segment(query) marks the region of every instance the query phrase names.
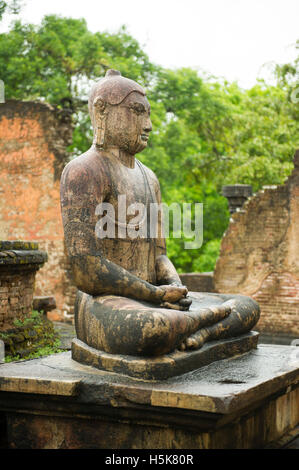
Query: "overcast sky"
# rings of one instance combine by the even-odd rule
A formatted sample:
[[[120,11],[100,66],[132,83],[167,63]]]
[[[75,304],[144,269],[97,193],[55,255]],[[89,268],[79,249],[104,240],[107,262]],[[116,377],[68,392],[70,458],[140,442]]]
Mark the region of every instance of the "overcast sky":
[[[253,86],[257,77],[269,79],[271,67],[275,63],[284,63],[294,59],[296,55],[294,45],[299,36],[299,0],[151,0],[147,1],[133,0],[25,0],[26,5],[20,16],[26,22],[39,23],[44,15],[53,13],[74,18],[85,18],[91,31],[101,31],[116,32],[123,23],[128,27],[129,32],[137,39],[149,56],[150,60],[165,67],[177,68],[184,66],[196,68],[229,80],[237,80],[242,87]],[[0,30],[7,29],[7,22]]]

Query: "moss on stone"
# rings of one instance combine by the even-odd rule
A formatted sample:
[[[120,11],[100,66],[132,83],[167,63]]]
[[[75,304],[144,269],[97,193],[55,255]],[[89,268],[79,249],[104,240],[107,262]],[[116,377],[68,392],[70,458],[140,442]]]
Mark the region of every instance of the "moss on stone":
[[[58,334],[55,330],[52,322],[45,318],[42,313],[33,310],[30,315],[23,320],[15,320],[14,323],[15,327],[9,330],[6,330],[5,333],[0,332],[0,339],[5,343],[6,362],[10,362],[14,360],[29,359],[63,351],[60,347],[60,339]]]

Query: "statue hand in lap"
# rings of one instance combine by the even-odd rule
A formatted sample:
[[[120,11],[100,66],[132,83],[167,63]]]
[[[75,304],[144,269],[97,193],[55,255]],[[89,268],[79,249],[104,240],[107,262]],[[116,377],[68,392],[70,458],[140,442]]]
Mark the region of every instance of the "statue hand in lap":
[[[79,290],[75,307],[75,319],[77,338],[90,346],[110,353],[149,356],[155,356],[168,353],[177,349],[197,349],[207,341],[237,336],[249,331],[259,318],[259,307],[252,299],[242,296],[189,292],[182,284],[174,266],[167,256],[160,211],[156,219],[148,221],[151,204],[161,204],[161,197],[159,183],[154,173],[134,157],[146,147],[151,130],[150,107],[143,88],[135,82],[121,76],[119,72],[110,70],[105,77],[94,85],[89,96],[89,109],[94,130],[94,140],[90,150],[71,161],[64,169],[61,180],[61,205],[66,246],[71,266],[74,282]],[[132,213],[132,207],[146,208],[144,217],[139,210]]]
[[[188,292],[187,288],[184,286],[166,285],[162,285],[164,286],[158,286],[165,291],[161,301],[166,302],[173,303],[178,302],[186,297],[186,296]]]

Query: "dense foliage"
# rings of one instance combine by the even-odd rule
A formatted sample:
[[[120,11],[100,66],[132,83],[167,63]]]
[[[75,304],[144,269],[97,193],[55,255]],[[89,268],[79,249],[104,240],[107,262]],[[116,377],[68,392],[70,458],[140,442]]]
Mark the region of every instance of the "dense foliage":
[[[87,92],[91,82],[103,75],[107,68],[118,68],[123,75],[140,82],[147,90],[152,109],[153,130],[148,148],[138,157],[156,172],[161,184],[164,202],[202,202],[204,206],[204,242],[202,248],[195,250],[184,250],[184,239],[168,239],[168,253],[180,271],[204,271],[213,269],[219,250],[220,240],[227,226],[229,217],[226,199],[221,196],[221,185],[226,184],[243,183],[252,184],[255,192],[264,185],[282,183],[292,168],[292,156],[299,143],[298,100],[294,99],[294,88],[298,82],[298,60],[293,64],[278,66],[276,71],[277,83],[274,87],[260,81],[250,90],[243,90],[235,83],[229,83],[203,76],[191,69],[168,70],[151,63],[136,40],[123,27],[117,34],[91,33],[88,29],[85,20],[63,18],[52,15],[45,17],[40,25],[23,24],[17,20],[8,33],[0,34],[0,77],[5,83],[6,97],[25,100],[34,99],[45,100],[56,106],[71,109],[76,126],[72,145],[69,149],[72,156],[82,153],[91,145],[91,128],[87,110]]]

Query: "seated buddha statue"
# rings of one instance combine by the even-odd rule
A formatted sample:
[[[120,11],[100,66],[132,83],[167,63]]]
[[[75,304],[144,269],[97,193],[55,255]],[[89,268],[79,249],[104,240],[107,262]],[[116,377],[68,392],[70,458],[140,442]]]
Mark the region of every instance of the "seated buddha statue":
[[[189,292],[182,284],[174,266],[167,256],[161,214],[155,220],[158,236],[132,236],[132,213],[120,210],[120,201],[125,201],[126,208],[135,204],[148,208],[150,204],[161,204],[160,186],[156,175],[136,158],[136,154],[146,148],[152,126],[150,118],[150,106],[143,88],[135,82],[122,76],[118,71],[110,70],[93,87],[89,96],[89,109],[94,131],[94,140],[90,149],[67,164],[61,177],[61,205],[66,246],[71,266],[73,280],[78,290],[75,308],[75,322],[77,338],[90,347],[106,353],[139,356],[160,356],[177,350],[184,351],[200,349],[205,342],[236,337],[249,332],[259,319],[259,305],[253,300],[244,296]],[[107,204],[114,209],[116,216],[111,236],[102,236],[97,229],[99,223],[108,212],[98,210]]]

